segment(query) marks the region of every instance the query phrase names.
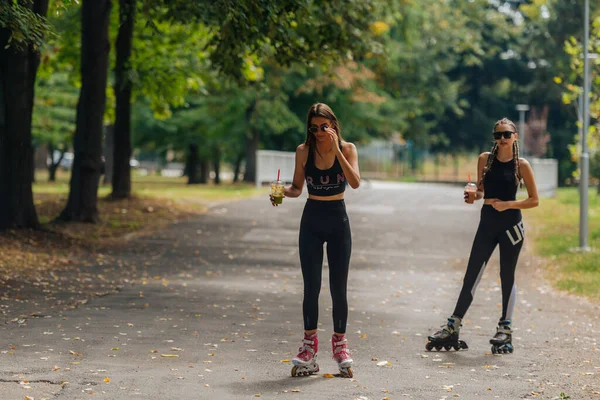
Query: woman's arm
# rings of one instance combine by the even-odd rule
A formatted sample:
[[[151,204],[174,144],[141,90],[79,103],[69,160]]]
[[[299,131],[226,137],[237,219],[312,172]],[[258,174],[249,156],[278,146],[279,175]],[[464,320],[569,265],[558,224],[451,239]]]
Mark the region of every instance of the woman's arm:
[[[304,165],[306,162],[308,154],[308,149],[303,143],[297,147],[296,151],[295,162],[295,167],[292,184],[288,187],[284,187],[284,197],[296,198],[301,195],[304,184],[305,177],[304,174]]]
[[[353,143],[347,142],[344,146],[344,150],[342,150],[338,144],[338,137],[335,130],[331,129],[328,129],[332,142],[332,146],[334,149],[337,158],[342,168],[345,177],[350,186],[354,189],[357,189],[360,185],[360,176],[358,162],[358,155],[356,147]]]
[[[336,151],[336,155],[344,173],[345,177],[349,184],[353,189],[357,189],[360,185],[360,176],[358,162],[358,155],[356,147],[353,143],[347,142],[346,143],[343,151],[339,149],[339,146],[333,146],[337,149]]]
[[[477,189],[474,200],[478,200],[483,199],[484,195],[484,187],[482,179],[483,179],[483,171],[487,162],[488,158],[490,154],[489,152],[485,152],[480,154],[478,158],[477,173]]]

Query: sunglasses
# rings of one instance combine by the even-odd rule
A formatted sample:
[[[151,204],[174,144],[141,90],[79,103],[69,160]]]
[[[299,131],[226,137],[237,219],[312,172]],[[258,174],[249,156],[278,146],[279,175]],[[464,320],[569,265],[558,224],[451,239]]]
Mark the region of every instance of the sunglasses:
[[[509,131],[495,132],[497,131],[493,132],[493,136],[495,140],[499,140],[502,138],[506,139],[510,139],[513,134],[517,132]]]
[[[314,134],[318,132],[319,130],[319,129],[324,132],[327,132],[327,130],[329,127],[329,125],[327,124],[323,124],[319,127],[315,125],[311,125],[308,130],[309,130],[309,132]]]

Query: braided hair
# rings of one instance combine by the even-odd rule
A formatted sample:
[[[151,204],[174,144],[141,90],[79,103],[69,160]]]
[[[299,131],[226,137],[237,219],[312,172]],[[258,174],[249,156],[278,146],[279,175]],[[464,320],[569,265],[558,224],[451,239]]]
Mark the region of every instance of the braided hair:
[[[520,187],[522,187],[522,178],[520,169],[519,156],[519,149],[518,142],[516,139],[513,143],[513,160],[515,167],[515,178],[516,184]],[[497,143],[494,143],[489,156],[483,170],[482,177],[480,184],[482,184],[487,173],[491,168],[493,162],[497,156],[498,148]],[[517,131],[516,125],[510,120],[506,118],[502,118],[495,123],[493,130],[499,125],[511,125],[516,133]]]

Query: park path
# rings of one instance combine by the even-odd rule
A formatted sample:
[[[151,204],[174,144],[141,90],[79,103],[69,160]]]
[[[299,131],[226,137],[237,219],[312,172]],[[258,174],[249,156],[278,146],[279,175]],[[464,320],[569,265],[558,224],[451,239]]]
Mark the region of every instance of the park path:
[[[348,336],[356,366],[354,379],[326,378],[338,370],[330,357],[331,307],[325,266],[320,304],[321,374],[306,378],[291,378],[288,374],[302,334],[301,302],[302,283],[298,260],[297,235],[304,199],[285,199],[283,206],[272,208],[266,197],[215,206],[205,215],[131,242],[128,250],[113,255],[123,263],[144,270],[142,281],[63,313],[0,327],[0,399],[132,399],[242,399],[246,398],[359,399],[486,399],[561,398],[561,392],[573,399],[600,399],[600,307],[577,297],[557,293],[542,279],[541,262],[530,254],[527,243],[517,269],[518,296],[515,316],[514,355],[491,355],[488,340],[493,335],[501,306],[497,251],[493,256],[467,315],[461,335],[471,348],[464,352],[425,352],[426,336],[444,323],[456,300],[479,216],[479,207],[462,203],[462,188],[448,185],[370,182],[347,194],[347,207],[353,231],[353,252],[349,285],[350,310]]]

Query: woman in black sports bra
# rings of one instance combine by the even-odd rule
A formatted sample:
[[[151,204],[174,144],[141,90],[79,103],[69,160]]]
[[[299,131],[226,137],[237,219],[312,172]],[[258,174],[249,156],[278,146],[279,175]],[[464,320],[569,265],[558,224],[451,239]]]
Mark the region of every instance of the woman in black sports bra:
[[[494,145],[491,152],[481,153],[478,162],[478,186],[476,192],[464,192],[465,202],[472,205],[475,200],[484,199],[479,227],[475,236],[462,288],[453,313],[444,327],[431,336],[426,346],[427,350],[453,347],[457,350],[468,346],[463,342],[458,340],[461,323],[472,301],[476,289],[488,261],[497,245],[500,250],[500,272],[502,295],[502,314],[499,320],[495,336],[490,341],[493,353],[509,353],[513,352],[511,321],[516,299],[515,270],[524,239],[524,228],[520,210],[537,207],[539,203],[538,194],[532,168],[526,160],[519,157],[518,136],[516,125],[505,117],[495,123],[493,131]],[[517,189],[524,180],[529,198],[522,200],[516,200]]]
[[[318,316],[318,299],[320,294],[323,258],[323,244],[327,243],[330,289],[332,297],[334,333],[332,337],[332,346],[333,358],[338,364],[341,374],[348,377],[352,376],[352,364],[345,336],[348,312],[347,293],[347,283],[351,250],[351,235],[350,226],[344,203],[344,192],[348,184],[355,189],[359,187],[360,181],[357,150],[353,143],[342,141],[339,122],[330,107],[319,102],[310,107],[307,117],[307,136],[305,142],[297,147],[295,170],[292,185],[284,189],[284,197],[300,197],[305,180],[309,194],[300,223],[299,244],[299,252],[304,285],[303,310],[305,332],[302,346],[293,361],[292,376],[311,375],[319,370],[316,360],[318,348],[317,328]],[[273,197],[271,202],[276,206]]]

